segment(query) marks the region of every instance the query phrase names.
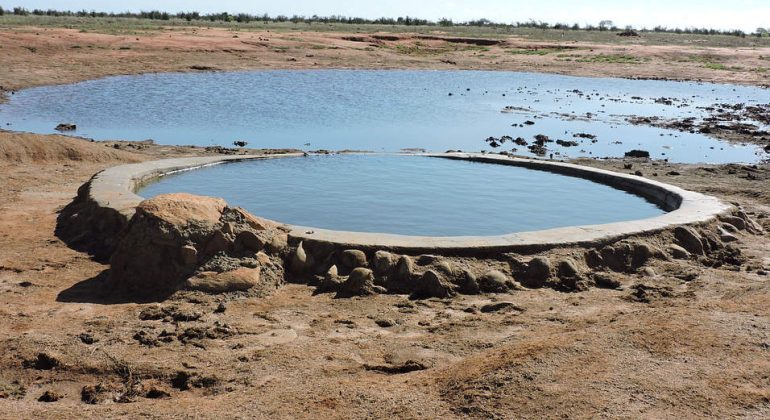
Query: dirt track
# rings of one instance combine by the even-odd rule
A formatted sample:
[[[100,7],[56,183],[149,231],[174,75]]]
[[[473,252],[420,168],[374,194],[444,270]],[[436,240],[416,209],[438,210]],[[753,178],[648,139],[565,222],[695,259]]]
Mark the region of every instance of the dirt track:
[[[0,405],[0,417],[19,418],[102,416],[319,418],[400,417],[668,417],[702,416],[755,418],[770,417],[770,276],[770,243],[765,236],[740,233],[738,246],[747,260],[738,271],[706,267],[696,262],[656,261],[650,265],[656,276],[616,274],[622,288],[566,293],[545,289],[447,299],[410,300],[398,294],[337,300],[328,294],[314,295],[312,286],[287,285],[266,299],[189,295],[159,305],[167,311],[155,321],[145,311],[153,305],[95,300],[93,290],[105,266],[67,247],[53,235],[58,211],[72,199],[78,187],[99,169],[124,162],[206,152],[182,148],[90,142],[62,137],[0,132]],[[0,31],[0,84],[13,89],[40,84],[61,83],[119,73],[184,70],[195,64],[223,69],[317,66],[450,68],[497,68],[485,58],[457,52],[457,67],[429,57],[414,57],[388,52],[373,61],[371,52],[352,48],[360,43],[336,39],[334,34],[301,36],[350,48],[277,52],[265,47],[247,46],[224,31],[203,31],[195,35],[178,32],[135,39],[62,30],[42,31]],[[635,162],[633,169],[683,187],[718,196],[745,207],[770,231],[770,167],[683,165]],[[583,67],[554,61],[533,68],[544,55],[509,61],[500,68],[626,76],[662,76],[760,84],[750,73],[720,73],[682,66]],[[582,162],[625,172],[622,160]],[[480,312],[485,303],[512,302],[503,312]],[[63,397],[53,404],[36,401],[47,390]],[[97,405],[80,401],[90,385]],[[733,59],[745,65],[753,60],[738,53]],[[46,359],[36,359],[41,352],[56,359],[58,364]],[[119,49],[126,42],[137,43],[128,50]],[[23,48],[36,40],[34,53]],[[144,339],[170,336],[169,342]],[[86,42],[111,48],[86,48]],[[215,311],[224,302],[225,313]],[[270,43],[291,43],[273,38]]]

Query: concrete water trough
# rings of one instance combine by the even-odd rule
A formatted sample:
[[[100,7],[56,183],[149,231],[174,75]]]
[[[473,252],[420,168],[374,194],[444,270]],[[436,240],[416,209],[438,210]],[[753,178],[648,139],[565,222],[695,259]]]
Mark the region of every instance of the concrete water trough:
[[[678,225],[705,223],[732,207],[716,198],[638,176],[625,174],[579,165],[555,161],[519,158],[500,155],[465,153],[425,154],[435,158],[455,159],[521,167],[587,179],[614,187],[643,197],[666,210],[666,214],[644,219],[604,224],[575,226],[527,232],[521,232],[490,236],[469,236],[435,237],[341,231],[289,225],[289,242],[293,244],[303,241],[306,247],[319,246],[337,249],[385,250],[404,253],[426,253],[462,255],[477,255],[505,252],[531,252],[565,246],[593,246],[618,240],[629,236],[656,232]],[[143,184],[166,174],[213,165],[246,160],[300,157],[301,153],[290,154],[221,156],[168,159],[117,166],[100,172],[91,180],[88,200],[100,211],[113,214],[118,224],[125,226],[134,214],[136,207],[144,198],[134,192]],[[108,231],[118,232],[119,225]]]

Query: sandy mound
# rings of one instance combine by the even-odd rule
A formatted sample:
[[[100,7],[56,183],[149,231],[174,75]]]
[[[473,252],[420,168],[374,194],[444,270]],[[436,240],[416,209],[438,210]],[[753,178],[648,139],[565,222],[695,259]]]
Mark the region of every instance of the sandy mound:
[[[27,163],[73,161],[94,162],[109,162],[113,161],[128,162],[137,162],[143,160],[141,156],[125,151],[108,148],[102,143],[64,136],[47,136],[23,133],[0,132],[0,163]]]

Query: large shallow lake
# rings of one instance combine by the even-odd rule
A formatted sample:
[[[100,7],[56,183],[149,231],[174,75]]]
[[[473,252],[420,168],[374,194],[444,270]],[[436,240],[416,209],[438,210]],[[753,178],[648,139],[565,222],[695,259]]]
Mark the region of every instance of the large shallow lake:
[[[98,139],[154,140],[163,144],[220,145],[231,146],[234,140],[245,140],[254,148],[347,149],[391,152],[406,148],[423,148],[433,152],[454,149],[466,151],[493,150],[484,140],[490,136],[522,137],[530,142],[539,133],[556,140],[579,141],[578,146],[566,147],[550,143],[549,150],[561,157],[594,156],[621,156],[628,150],[638,148],[649,150],[653,157],[682,162],[753,162],[767,156],[756,146],[726,144],[697,133],[688,133],[627,124],[627,116],[702,117],[701,107],[723,102],[770,103],[770,92],[759,88],[695,83],[575,77],[529,73],[466,71],[374,71],[314,70],[310,71],[265,71],[218,73],[162,74],[114,77],[68,85],[43,87],[19,91],[0,107],[0,125],[13,130],[52,133],[59,122],[77,123],[77,135]],[[574,136],[581,133],[596,135],[596,141]],[[516,154],[529,155],[529,149],[517,146]],[[508,142],[495,151],[510,150],[514,145]],[[662,97],[674,99],[668,104],[655,100]],[[500,112],[507,106],[512,112]]]
[[[224,164],[168,175],[140,190],[139,194],[147,198],[166,193],[183,192],[224,198],[231,205],[243,207],[256,215],[296,225],[339,230],[436,236],[492,235],[576,225],[607,223],[651,217],[664,213],[661,209],[638,196],[587,180],[517,167],[416,156],[367,155],[312,155],[307,157],[283,158]]]

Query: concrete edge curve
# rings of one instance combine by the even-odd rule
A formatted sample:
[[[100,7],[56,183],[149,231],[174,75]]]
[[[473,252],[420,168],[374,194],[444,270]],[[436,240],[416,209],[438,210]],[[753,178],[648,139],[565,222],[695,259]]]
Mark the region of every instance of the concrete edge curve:
[[[713,197],[635,175],[630,175],[569,163],[495,155],[468,153],[437,153],[424,156],[517,166],[588,179],[643,196],[669,212],[650,218],[605,224],[577,226],[491,236],[432,237],[339,231],[287,225],[290,229],[289,240],[294,244],[302,241],[309,245],[341,249],[382,250],[406,253],[479,254],[506,252],[531,252],[565,246],[593,246],[615,241],[633,235],[650,234],[678,225],[705,223],[733,207]],[[116,211],[128,221],[143,198],[135,193],[136,189],[149,180],[170,173],[223,163],[257,159],[300,157],[302,153],[289,154],[220,156],[167,159],[118,166],[106,169],[91,178],[90,199],[100,208],[106,208]]]

